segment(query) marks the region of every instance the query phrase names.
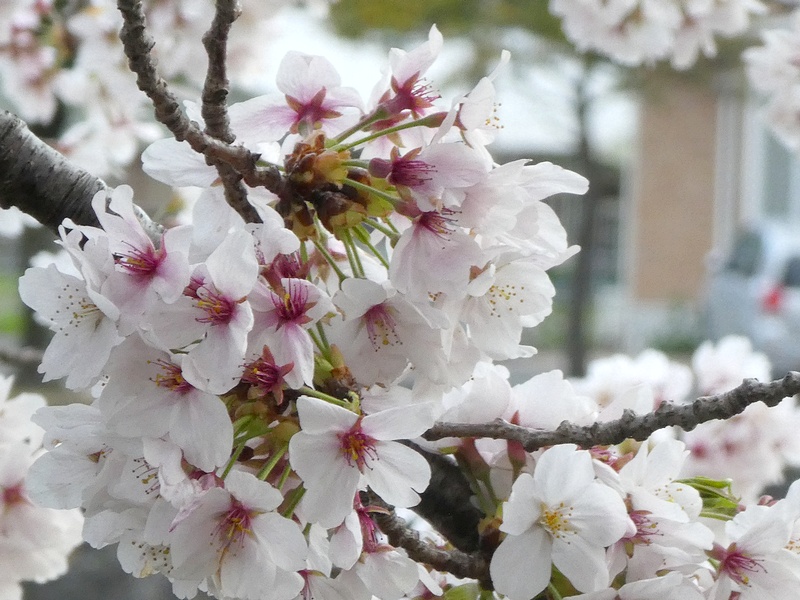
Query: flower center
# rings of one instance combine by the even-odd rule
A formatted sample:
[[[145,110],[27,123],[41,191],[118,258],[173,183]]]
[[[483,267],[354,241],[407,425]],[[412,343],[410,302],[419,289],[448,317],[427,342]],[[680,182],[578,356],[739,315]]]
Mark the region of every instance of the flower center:
[[[201,309],[206,313],[206,317],[197,318],[197,322],[208,323],[212,325],[224,325],[229,323],[233,317],[236,301],[232,300],[216,290],[213,291],[207,287],[203,286],[197,290],[197,295],[196,306]]]
[[[150,248],[143,250],[131,246],[131,250],[126,254],[116,254],[114,257],[116,264],[120,266],[122,270],[132,275],[145,276],[152,275],[157,269],[162,259],[158,252]]]
[[[350,465],[355,466],[363,473],[365,468],[369,468],[368,460],[377,460],[378,456],[375,447],[376,440],[363,432],[359,419],[350,430],[339,435],[340,445],[340,451]]]
[[[373,348],[376,352],[383,347],[390,346],[401,345],[402,342],[397,334],[396,329],[397,322],[394,317],[394,311],[383,303],[372,307],[365,314],[366,327],[369,338]]]
[[[444,215],[436,212],[424,212],[419,218],[418,225],[431,232],[441,238],[449,238],[453,232],[453,227],[450,219]]]
[[[630,511],[629,516],[636,526],[636,534],[627,540],[633,543],[646,545],[651,543],[651,537],[657,535],[661,535],[658,529],[658,525],[649,519],[649,511]]]
[[[750,586],[750,575],[759,571],[766,572],[766,568],[757,560],[740,551],[736,550],[736,544],[731,545],[731,551],[727,553],[720,565],[720,572],[724,572],[732,579],[738,583],[746,586]]]
[[[252,511],[241,504],[238,500],[231,498],[231,503],[227,513],[223,516],[218,525],[215,532],[221,547],[222,558],[229,552],[234,557],[243,545],[247,536],[253,537],[251,519],[259,513]]]
[[[181,394],[186,393],[195,388],[183,378],[180,367],[163,359],[161,359],[153,363],[161,367],[161,373],[156,374],[155,379],[151,379],[156,385]]]
[[[13,506],[18,504],[27,503],[27,499],[25,495],[22,482],[2,489],[2,500],[5,507]]]
[[[555,538],[564,538],[567,534],[572,533],[573,530],[570,524],[570,518],[572,515],[572,508],[561,502],[557,507],[551,508],[545,505],[542,506],[542,512],[538,522]]]
[[[312,319],[306,315],[306,311],[311,307],[308,302],[308,289],[302,285],[296,285],[290,280],[282,295],[273,292],[272,300],[281,322],[289,322],[297,324],[303,324],[311,321]]]

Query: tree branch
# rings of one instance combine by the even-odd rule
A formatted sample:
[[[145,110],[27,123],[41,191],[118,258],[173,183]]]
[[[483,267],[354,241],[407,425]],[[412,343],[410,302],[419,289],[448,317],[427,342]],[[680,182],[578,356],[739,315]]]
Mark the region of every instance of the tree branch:
[[[118,0],[117,5],[123,17],[124,24],[120,32],[120,38],[131,69],[137,76],[137,85],[150,99],[154,107],[156,119],[167,127],[177,140],[188,142],[193,150],[205,156],[207,163],[215,166],[221,163],[230,167],[250,185],[263,185],[273,191],[279,189],[281,178],[277,169],[257,168],[258,155],[241,146],[233,146],[204,132],[183,112],[177,99],[170,90],[168,84],[158,73],[151,51],[156,43],[146,29],[144,13],[141,0]],[[260,218],[252,205],[247,202],[240,202],[241,197],[226,194],[226,198],[246,222],[260,222]],[[219,20],[220,27],[224,22],[224,14]],[[235,177],[226,171],[223,177]]]
[[[585,448],[597,445],[610,445],[620,443],[626,439],[645,440],[655,431],[670,426],[677,426],[686,431],[694,429],[698,424],[715,419],[728,419],[742,412],[751,404],[761,401],[769,407],[775,406],[785,398],[800,394],[800,372],[791,372],[782,379],[767,383],[761,383],[754,379],[745,379],[741,385],[734,389],[714,396],[702,397],[689,404],[678,405],[665,403],[652,413],[641,415],[626,410],[620,419],[581,427],[565,421],[554,431],[535,430],[514,425],[499,419],[487,424],[437,423],[421,437],[431,441],[449,437],[506,439],[518,441],[527,451],[532,452],[542,447],[568,443],[574,443]]]
[[[96,192],[106,188],[106,184],[100,179],[73,165],[62,155],[35,136],[21,119],[6,111],[0,111],[0,207],[7,208],[14,206],[33,217],[43,225],[57,233],[59,225],[67,216],[80,225],[100,226],[91,206],[91,201]]]
[[[366,504],[376,506],[386,510],[386,513],[378,512],[370,513],[378,526],[386,535],[393,546],[405,549],[411,559],[417,562],[427,564],[437,570],[450,573],[461,578],[472,578],[478,580],[485,589],[493,589],[489,572],[489,559],[481,553],[468,554],[456,549],[444,550],[436,547],[422,540],[418,532],[408,527],[405,521],[396,515],[392,507],[388,505],[373,492],[368,491]]]
[[[234,142],[235,136],[231,130],[226,104],[229,82],[227,75],[227,42],[230,29],[234,21],[238,18],[240,11],[235,0],[217,0],[215,14],[210,28],[205,34],[202,41],[208,56],[208,67],[201,97],[202,103],[201,109],[207,134],[229,144]],[[242,176],[226,163],[216,161],[215,165],[223,185],[227,202],[242,216],[254,211],[248,200],[247,189],[242,183]]]

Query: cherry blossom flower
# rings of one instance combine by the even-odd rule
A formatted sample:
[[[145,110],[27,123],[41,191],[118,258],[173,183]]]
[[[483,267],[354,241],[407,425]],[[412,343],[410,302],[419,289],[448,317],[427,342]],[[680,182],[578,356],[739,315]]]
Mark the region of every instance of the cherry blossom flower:
[[[289,449],[290,464],[301,478],[307,490],[302,503],[303,512],[309,520],[325,527],[338,526],[353,509],[353,500],[357,491],[368,487],[393,506],[406,507],[419,503],[419,494],[427,487],[430,476],[430,468],[424,458],[413,450],[393,440],[417,437],[432,424],[430,416],[412,407],[390,409],[364,416],[312,397],[301,396],[296,402],[302,430],[291,438]]]
[[[717,561],[717,579],[708,596],[712,600],[728,599],[733,592],[738,592],[740,600],[752,600],[771,597],[777,598],[790,597],[794,594],[800,581],[800,557],[786,549],[791,533],[791,526],[778,511],[761,511],[754,507],[745,511],[726,524],[726,531],[732,542],[726,547],[717,544],[709,554]]]
[[[614,491],[596,480],[589,452],[577,450],[573,445],[560,445],[545,451],[538,460],[533,476],[523,472],[515,482],[509,499],[503,506],[503,522],[500,529],[507,534],[493,556],[490,569],[496,590],[514,600],[528,600],[547,587],[553,565],[561,571],[580,592],[595,591],[608,584],[608,570],[605,561],[605,548],[619,540],[632,526],[621,497]]]
[[[409,302],[386,282],[379,284],[368,280],[352,278],[345,280],[333,300],[343,313],[343,320],[333,322],[331,338],[339,345],[353,375],[366,386],[376,383],[390,384],[403,374],[409,364],[427,377],[435,380],[437,372],[447,368],[447,357],[443,348],[441,334],[432,321],[425,316],[418,307]]]
[[[297,524],[274,511],[284,498],[278,491],[249,473],[235,470],[229,473],[225,481],[225,487],[212,488],[201,495],[190,512],[174,523],[169,538],[174,577],[206,583],[211,590],[223,597],[235,597],[244,600],[260,600],[268,597],[277,600],[288,600],[295,597],[305,584],[297,572],[304,567],[307,550],[306,542]]]
[[[45,352],[39,371],[44,374],[44,381],[66,377],[66,386],[72,389],[86,388],[100,375],[112,348],[123,341],[117,330],[117,323],[121,312],[106,296],[87,286],[86,282],[76,277],[62,273],[52,264],[46,269],[29,268],[20,280],[19,289],[21,300],[49,321],[49,328],[55,333]]]
[[[241,374],[247,346],[247,336],[253,325],[253,313],[247,298],[256,283],[258,268],[252,239],[245,231],[236,231],[228,235],[200,268],[193,273],[191,283],[178,301],[148,312],[148,335],[164,348],[183,348],[192,345],[181,365],[183,376],[195,386],[211,393],[222,393],[233,387]]]
[[[362,111],[362,101],[356,89],[341,86],[341,78],[331,63],[325,57],[308,55],[293,51],[286,54],[279,66],[276,83],[284,97],[260,96],[231,106],[229,110],[232,126],[240,139],[247,143],[267,142],[281,139],[287,132],[305,135],[319,129],[330,135],[343,130],[353,124]]]
[[[329,313],[333,311],[333,305],[329,297],[318,287],[305,280],[296,278],[282,278],[277,289],[271,289],[264,285],[258,285],[254,290],[251,299],[255,314],[255,327],[248,343],[252,353],[260,354],[264,347],[268,347],[277,363],[283,365],[292,364],[293,368],[284,375],[284,379],[290,387],[295,389],[312,382],[314,369],[314,346],[308,330]]]

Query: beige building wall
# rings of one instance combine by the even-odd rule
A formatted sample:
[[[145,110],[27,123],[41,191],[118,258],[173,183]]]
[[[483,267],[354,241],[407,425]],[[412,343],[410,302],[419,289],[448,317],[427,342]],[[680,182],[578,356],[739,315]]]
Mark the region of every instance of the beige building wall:
[[[717,100],[714,93],[706,87],[677,79],[671,79],[644,97],[640,111],[640,137],[631,206],[632,230],[630,237],[629,291],[632,301],[695,302],[699,296],[705,273],[705,257],[711,248],[714,210]]]

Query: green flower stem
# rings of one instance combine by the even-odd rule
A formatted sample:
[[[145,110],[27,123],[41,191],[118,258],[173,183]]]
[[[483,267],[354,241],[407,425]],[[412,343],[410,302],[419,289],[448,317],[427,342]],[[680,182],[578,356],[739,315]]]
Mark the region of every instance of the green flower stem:
[[[386,118],[390,116],[386,110],[380,107],[349,128],[341,133],[335,138],[331,140],[331,147],[339,144],[350,136],[354,134],[375,122]]]
[[[360,182],[349,178],[345,178],[344,182],[348,185],[357,189],[384,199],[391,203],[395,207],[400,201],[399,197],[392,195]]]
[[[288,442],[285,442],[270,458],[268,462],[264,466],[257,474],[258,479],[264,481],[268,477],[270,473],[281,459],[288,452]]]
[[[340,283],[347,277],[343,271],[339,268],[334,259],[320,241],[316,240],[312,240],[316,248],[329,264],[338,276]]]
[[[395,241],[399,238],[399,233],[391,226],[384,225],[380,222],[373,219],[364,219],[361,223],[368,225],[386,235],[390,240]]]
[[[369,163],[370,161],[358,159],[351,159],[347,160],[340,161],[342,165],[350,167],[356,167],[365,169],[369,169]]]
[[[319,339],[322,345],[323,355],[327,358],[329,358],[331,349],[329,341],[327,338],[324,327],[322,323],[318,321],[316,324],[316,328],[318,333]]]
[[[354,277],[359,278],[363,278],[363,273],[360,267],[360,263],[356,260],[355,256],[356,252],[351,237],[346,229],[339,232],[339,236],[344,245],[349,264]]]
[[[220,478],[224,480],[227,476],[245,448],[246,442],[241,442],[235,449],[232,455],[226,465],[225,468],[220,476]]]
[[[287,518],[291,518],[296,507],[299,503],[305,493],[305,488],[301,485],[290,493],[288,497],[289,502],[286,508],[283,512],[282,515]]]
[[[419,127],[426,127],[440,123],[439,118],[431,119],[427,117],[418,120],[398,125],[381,130],[345,145],[336,147],[336,150],[348,150],[354,147],[393,133],[412,128]],[[345,139],[345,137],[339,136],[341,139]]]
[[[236,420],[233,425],[234,439],[240,435],[256,417],[250,413],[250,415],[246,415]]]
[[[348,257],[351,263],[352,269],[355,276],[361,278],[365,277],[363,265],[358,254],[358,248],[349,229],[344,229],[342,233],[347,251]]]
[[[496,511],[496,507],[486,496],[483,488],[478,480],[472,472],[464,459],[457,454],[456,454],[455,458],[462,471],[469,482],[482,511],[487,515],[494,515]]]
[[[554,586],[552,582],[548,582],[548,590],[550,594],[551,600],[562,600],[562,596],[555,586]]]
[[[321,353],[325,356],[325,349],[322,342],[319,338],[314,331],[309,329],[308,332],[314,344]]]
[[[277,489],[281,491],[285,484],[291,472],[291,467],[288,463],[284,469],[280,477],[277,485]]]
[[[372,253],[383,265],[387,270],[389,267],[389,262],[377,248],[371,243],[368,232],[362,227],[353,228],[353,231],[358,238]]]
[[[299,390],[303,394],[309,396],[314,397],[350,410],[352,405],[346,401],[339,399],[314,389],[303,385]]]

